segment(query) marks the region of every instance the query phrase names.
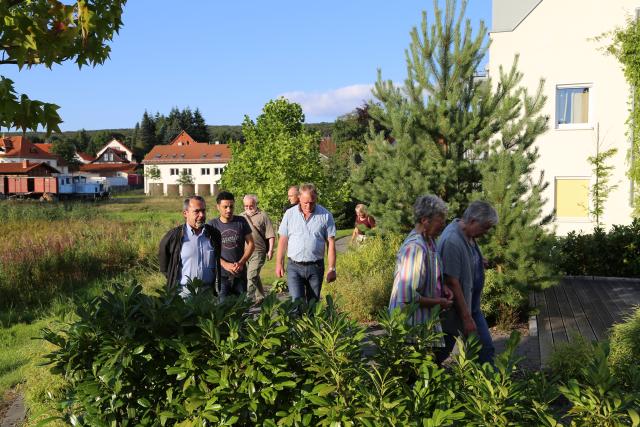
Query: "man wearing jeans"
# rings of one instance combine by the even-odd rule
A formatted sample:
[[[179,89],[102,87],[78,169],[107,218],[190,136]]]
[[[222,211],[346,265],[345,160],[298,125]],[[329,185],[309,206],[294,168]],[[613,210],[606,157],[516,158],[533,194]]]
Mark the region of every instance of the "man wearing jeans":
[[[471,203],[464,213],[461,219],[456,219],[447,226],[438,241],[437,249],[443,261],[443,269],[445,277],[445,283],[453,292],[455,310],[450,310],[441,324],[445,333],[445,349],[437,356],[440,362],[447,358],[455,344],[455,336],[462,334],[465,338],[471,334],[476,334],[482,346],[478,356],[479,362],[486,362],[493,363],[495,349],[487,323],[481,309],[481,296],[484,284],[484,260],[476,239],[487,233],[494,226],[498,223],[498,217],[494,208],[485,201],[476,201]]]
[[[285,213],[279,228],[279,239],[276,263],[276,277],[284,277],[284,255],[287,254],[287,283],[292,300],[303,298],[306,302],[319,299],[324,275],[324,258],[326,249],[328,258],[326,279],[329,283],[336,279],[336,259],[335,240],[336,228],[332,214],[326,209],[317,203],[317,193],[314,184],[304,184],[300,188],[299,204],[288,209]]]

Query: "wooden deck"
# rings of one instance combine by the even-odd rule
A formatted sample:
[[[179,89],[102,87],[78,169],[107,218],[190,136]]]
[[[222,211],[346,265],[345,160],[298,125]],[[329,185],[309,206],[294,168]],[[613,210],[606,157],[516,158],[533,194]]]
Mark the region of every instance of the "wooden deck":
[[[532,293],[530,303],[539,310],[535,318],[534,332],[538,337],[541,365],[545,366],[555,345],[566,342],[573,337],[579,335],[584,337],[591,341],[601,341],[607,339],[608,331],[613,324],[621,322],[636,306],[640,305],[640,279],[625,279],[582,277],[567,277],[557,286],[538,292]]]

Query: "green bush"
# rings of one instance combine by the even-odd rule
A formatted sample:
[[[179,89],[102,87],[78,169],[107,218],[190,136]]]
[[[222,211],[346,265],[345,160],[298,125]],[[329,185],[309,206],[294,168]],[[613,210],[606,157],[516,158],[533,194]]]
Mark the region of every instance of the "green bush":
[[[388,306],[396,263],[396,254],[403,240],[401,235],[387,235],[385,236],[371,236],[356,248],[338,257],[337,262],[338,277],[335,282],[325,284],[323,292],[330,295],[336,300],[339,307],[348,314],[351,319],[362,322],[372,321],[378,312]]]
[[[571,337],[569,342],[556,345],[549,359],[549,367],[552,373],[562,380],[567,381],[570,379],[584,380],[582,369],[593,361],[595,350],[595,345],[580,335]]]
[[[640,308],[636,308],[636,310],[622,323],[614,325],[611,332],[610,341],[611,351],[609,357],[610,364],[613,370],[619,377],[628,379],[632,377],[632,372],[637,369],[638,361],[638,357],[640,354]]]
[[[171,425],[353,426],[558,425],[549,407],[558,392],[539,375],[529,377],[513,376],[516,367],[513,352],[518,340],[517,333],[510,338],[506,352],[497,357],[495,366],[476,364],[477,342],[462,346],[449,371],[435,365],[430,349],[436,337],[428,326],[407,327],[407,316],[415,307],[383,314],[380,323],[386,333],[372,338],[375,351],[367,356],[362,354],[361,345],[365,336],[364,328],[337,311],[331,299],[303,310],[294,303],[268,295],[256,316],[246,316],[251,301],[230,299],[219,305],[209,294],[198,295],[184,302],[175,292],[161,292],[159,296],[144,295],[139,285],[126,287],[118,286],[77,311],[77,319],[60,332],[44,330],[44,338],[58,347],[47,356],[53,372],[64,376],[69,386],[61,400],[62,420],[77,425],[118,426]]]
[[[596,228],[592,234],[579,234],[572,232],[565,237],[559,238],[553,250],[552,258],[556,263],[558,269],[562,272],[569,275],[583,275],[621,277],[640,277],[640,258],[638,254],[640,247],[640,219],[635,219],[632,224],[628,226],[614,225],[608,233],[601,228]]]
[[[495,323],[498,328],[504,331],[510,331],[519,320],[519,316],[527,301],[521,290],[507,284],[504,281],[500,280],[503,276],[499,274],[493,269],[485,270],[485,282],[483,290],[481,304],[483,312],[487,318],[491,323]]]

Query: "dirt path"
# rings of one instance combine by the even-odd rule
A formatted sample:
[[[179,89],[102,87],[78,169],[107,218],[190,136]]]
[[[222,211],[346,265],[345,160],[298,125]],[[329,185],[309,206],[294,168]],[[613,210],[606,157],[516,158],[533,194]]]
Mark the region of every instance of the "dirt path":
[[[0,427],[9,427],[20,426],[25,419],[26,415],[26,410],[24,403],[23,396],[14,390],[6,392],[0,405]]]

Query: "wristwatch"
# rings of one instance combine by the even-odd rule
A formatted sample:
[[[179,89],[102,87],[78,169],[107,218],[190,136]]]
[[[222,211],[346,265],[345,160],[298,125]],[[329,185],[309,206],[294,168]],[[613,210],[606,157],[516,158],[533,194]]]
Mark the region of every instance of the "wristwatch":
[[[336,268],[334,267],[332,267],[327,270],[330,272],[336,272]]]

